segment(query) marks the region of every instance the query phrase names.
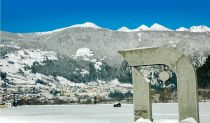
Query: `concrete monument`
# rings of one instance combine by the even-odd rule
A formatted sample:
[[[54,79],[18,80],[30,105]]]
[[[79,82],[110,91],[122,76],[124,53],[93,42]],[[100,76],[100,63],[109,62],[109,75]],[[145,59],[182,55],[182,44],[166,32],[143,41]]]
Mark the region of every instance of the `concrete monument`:
[[[177,76],[178,103],[179,109],[179,119],[180,121],[189,117],[192,117],[199,123],[199,111],[198,107],[197,86],[197,79],[196,74],[194,68],[191,63],[184,54],[172,48],[146,48],[142,49],[134,49],[121,51],[117,52],[132,66],[132,75],[134,91],[133,97],[134,107],[134,116],[135,120],[139,119],[141,117],[143,118],[152,120],[152,107],[151,102],[150,85],[144,78],[137,68],[139,66],[146,65],[150,65],[163,64],[167,65],[170,69],[175,71]],[[164,71],[159,74],[161,80],[165,81],[166,80],[170,77],[166,70]]]

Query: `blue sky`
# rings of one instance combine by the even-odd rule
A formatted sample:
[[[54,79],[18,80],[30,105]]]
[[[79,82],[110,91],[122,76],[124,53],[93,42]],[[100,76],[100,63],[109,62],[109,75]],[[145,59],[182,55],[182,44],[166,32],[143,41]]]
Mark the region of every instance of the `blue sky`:
[[[169,28],[175,29],[181,26],[188,27],[195,25],[206,25],[210,27],[210,0],[197,0],[199,1],[191,0],[1,0],[1,30],[13,32],[29,32],[46,31],[64,27],[69,26],[75,24],[87,22],[92,22],[100,26],[112,29],[116,29],[122,26],[125,26],[129,28],[135,28],[142,24],[150,26],[154,23],[158,23],[165,26]]]

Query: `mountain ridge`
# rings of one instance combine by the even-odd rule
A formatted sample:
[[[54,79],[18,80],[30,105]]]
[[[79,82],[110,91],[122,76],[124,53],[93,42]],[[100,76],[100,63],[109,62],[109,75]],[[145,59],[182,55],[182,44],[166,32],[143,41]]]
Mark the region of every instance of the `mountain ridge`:
[[[117,31],[128,32],[145,31],[181,31],[198,32],[210,32],[210,28],[204,25],[202,25],[192,26],[188,28],[182,27],[180,27],[174,30],[166,27],[160,24],[156,23],[155,23],[150,26],[148,26],[144,24],[141,25],[136,28],[132,29],[127,28],[129,27],[123,26],[116,30],[109,29],[107,28],[101,27],[91,22],[87,22],[80,24],[76,24],[69,26],[48,31],[38,32],[28,32],[31,33],[35,33],[37,35],[44,35],[51,34],[57,32],[58,32],[71,28],[87,28],[100,29],[104,29],[112,31]],[[18,34],[28,34],[26,33],[15,33]],[[0,32],[8,32],[6,31],[0,30],[2,31]]]

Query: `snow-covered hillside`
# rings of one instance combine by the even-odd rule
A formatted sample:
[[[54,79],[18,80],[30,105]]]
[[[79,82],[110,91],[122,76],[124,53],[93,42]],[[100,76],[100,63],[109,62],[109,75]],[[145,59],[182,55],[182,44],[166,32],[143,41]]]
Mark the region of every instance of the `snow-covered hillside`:
[[[22,83],[23,84],[35,84],[36,79],[49,78],[45,76],[40,74],[32,74],[30,71],[26,70],[26,67],[31,67],[35,61],[36,62],[42,63],[45,60],[57,60],[57,56],[55,52],[51,51],[32,50],[23,49],[25,50],[19,49],[21,50],[16,51],[13,53],[7,54],[0,59],[0,72],[5,72],[8,74],[8,78],[7,78],[11,83],[18,84]]]
[[[76,54],[72,56],[74,56],[74,59],[82,59],[86,61],[92,62],[94,64],[95,68],[95,69],[100,70],[101,70],[101,66],[102,64],[101,59],[97,59],[93,58],[94,54],[93,55],[93,51],[90,50],[92,49],[86,48],[79,48],[76,52]],[[88,73],[84,71],[83,71],[82,73]]]
[[[25,93],[19,96],[20,99],[25,98],[35,98],[40,97],[39,101],[44,99],[48,100],[53,98],[58,91],[61,97],[58,97],[63,101],[63,97],[70,96],[69,101],[78,102],[80,98],[85,96],[91,98],[98,96],[109,99],[109,93],[117,91],[123,93],[131,92],[132,88],[132,84],[121,84],[118,79],[108,80],[104,81],[102,77],[96,78],[98,76],[104,71],[106,72],[104,67],[108,67],[103,65],[102,60],[93,58],[94,53],[88,48],[81,48],[76,51],[74,56],[75,56],[73,61],[66,59],[59,59],[59,55],[53,51],[47,51],[27,49],[19,49],[10,53],[3,55],[0,59],[0,76],[1,74],[0,83],[0,93],[6,93],[1,89],[7,88],[8,95],[15,91],[19,91],[19,93]],[[88,64],[93,66],[91,71],[89,66],[81,66],[78,64]],[[89,80],[92,74],[95,79],[93,80]],[[55,66],[55,71],[51,75],[50,71],[54,69]],[[71,81],[68,77],[76,78]],[[2,46],[0,48],[9,46],[0,45]],[[62,66],[62,68],[57,67],[57,65]],[[58,61],[56,65],[54,61]],[[86,79],[86,83],[82,80]],[[41,68],[44,71],[40,71]],[[69,72],[65,72],[66,69]],[[94,74],[89,72],[93,72],[96,74]],[[72,74],[68,74],[71,72]],[[37,92],[33,91],[37,90]],[[49,69],[48,64],[50,67]],[[65,68],[65,70],[62,69]]]
[[[92,51],[88,48],[81,48],[77,50],[75,55],[74,58],[82,57],[85,58],[92,57],[94,55]]]

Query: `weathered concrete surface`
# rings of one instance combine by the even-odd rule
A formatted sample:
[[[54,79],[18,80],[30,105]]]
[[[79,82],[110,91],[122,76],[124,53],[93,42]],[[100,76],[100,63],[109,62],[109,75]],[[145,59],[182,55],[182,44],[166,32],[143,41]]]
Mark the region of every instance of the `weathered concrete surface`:
[[[181,52],[177,52],[175,49],[171,48],[160,48],[154,47],[156,48],[137,49],[134,49],[121,51],[117,52],[119,53],[126,59],[131,66],[149,65],[156,64],[164,64],[168,65],[170,69],[175,69],[176,62],[184,56]]]
[[[146,82],[145,83],[144,77],[140,74],[138,70],[133,67],[132,70],[133,86],[134,90],[132,91],[134,91],[133,96],[133,102],[135,102],[134,105],[134,119],[135,121],[140,118],[143,117],[143,118],[152,120],[152,112],[151,99],[150,88],[150,84]]]
[[[150,97],[150,87],[149,85],[142,76],[141,74],[135,67],[143,65],[164,64],[169,66],[169,69],[174,69],[172,70],[176,71],[178,82],[178,92],[179,114],[179,120],[182,120],[186,118],[191,117],[195,118],[198,123],[199,123],[199,114],[197,96],[197,81],[194,68],[190,62],[183,53],[179,52],[172,48],[146,48],[144,49],[135,49],[120,51],[119,52],[128,62],[133,68],[132,71],[134,87],[134,115],[135,119],[141,117],[148,119],[152,119],[152,115]],[[137,112],[144,112],[142,113],[135,113]]]
[[[177,84],[178,96],[179,114],[179,120],[182,120],[188,117],[192,117],[195,118],[199,123],[199,110],[198,105],[197,88],[197,77],[194,69],[190,63],[189,60],[184,57],[178,61],[176,69],[177,68],[176,72],[177,76]]]

